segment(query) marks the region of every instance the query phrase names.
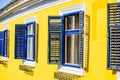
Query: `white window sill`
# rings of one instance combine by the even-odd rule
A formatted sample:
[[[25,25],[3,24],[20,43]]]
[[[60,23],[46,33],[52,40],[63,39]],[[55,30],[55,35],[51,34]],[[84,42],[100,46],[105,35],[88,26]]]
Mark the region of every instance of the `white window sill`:
[[[85,71],[81,68],[74,67],[77,65],[71,65],[70,63],[70,67],[68,64],[64,66],[63,64],[62,67],[61,66],[58,70],[59,72],[63,72],[76,75],[83,76],[84,72]]]
[[[2,55],[2,60],[4,61],[8,61],[8,57],[3,57]]]
[[[35,67],[35,61],[29,61],[25,60],[23,63],[23,65]]]

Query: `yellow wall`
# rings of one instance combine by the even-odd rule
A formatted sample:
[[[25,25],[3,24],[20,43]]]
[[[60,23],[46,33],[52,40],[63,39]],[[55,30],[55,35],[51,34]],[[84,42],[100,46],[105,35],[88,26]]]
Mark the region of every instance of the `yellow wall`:
[[[56,72],[58,66],[56,65],[49,64],[47,63],[48,57],[48,16],[51,15],[58,15],[61,8],[63,8],[76,5],[78,4],[85,3],[86,7],[86,9],[85,14],[90,16],[90,44],[89,61],[88,70],[85,70],[84,76],[79,78],[79,80],[116,80],[116,73],[113,71],[109,70],[108,71],[106,67],[107,55],[107,14],[107,3],[111,2],[115,2],[117,0],[71,0],[71,1],[64,3],[51,7],[32,13],[24,15],[8,22],[0,24],[1,27],[8,25],[9,27],[9,60],[7,63],[7,65],[0,64],[0,80],[55,80],[54,77],[54,72]],[[31,17],[32,16],[36,16],[37,20],[38,27],[38,63],[36,63],[36,67],[33,70],[33,75],[31,75],[21,70],[19,70],[19,65],[23,64],[22,63],[22,60],[18,60],[14,59],[14,32],[15,24],[20,24],[24,23],[24,19],[27,18]]]

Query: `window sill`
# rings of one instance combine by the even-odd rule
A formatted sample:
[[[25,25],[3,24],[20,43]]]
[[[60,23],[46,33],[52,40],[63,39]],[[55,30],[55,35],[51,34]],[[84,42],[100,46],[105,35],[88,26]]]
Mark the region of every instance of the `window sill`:
[[[35,67],[35,61],[30,61],[24,60],[23,65]]]
[[[3,57],[2,55],[2,60],[4,61],[8,61],[8,57]]]
[[[84,72],[83,73],[83,69],[76,65],[68,64],[63,64],[65,65],[61,65],[63,66],[58,69],[59,72],[63,72],[76,75],[83,76]]]

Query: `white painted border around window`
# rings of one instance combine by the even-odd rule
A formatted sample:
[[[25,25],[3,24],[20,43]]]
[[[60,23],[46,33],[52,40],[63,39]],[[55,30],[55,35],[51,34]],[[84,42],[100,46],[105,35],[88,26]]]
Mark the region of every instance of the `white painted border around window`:
[[[24,20],[24,24],[26,24],[32,22],[36,22],[36,16],[31,16],[33,17],[25,18]]]
[[[36,22],[36,16],[32,16],[28,18],[25,18],[24,20],[24,24],[26,24],[32,22]],[[23,60],[23,65],[25,65],[35,67],[35,63],[37,62],[33,61]]]
[[[85,11],[85,4],[83,4],[85,3],[81,4],[69,7],[61,9],[60,10],[59,14],[61,15],[74,12],[79,11]]]
[[[25,65],[35,67],[35,63],[37,62],[33,61],[30,61],[25,60],[23,61],[23,65]]]
[[[8,30],[8,25],[7,25],[3,27],[2,30],[3,31]]]
[[[67,66],[63,66],[59,65],[60,66],[58,70],[58,71],[63,72],[64,72],[77,75],[82,76],[84,75],[84,69],[82,68],[75,68]],[[76,12],[80,11],[84,11],[85,13],[85,4],[81,4],[77,5],[65,8],[61,9],[59,13],[61,16],[65,14]],[[84,20],[84,22],[85,22],[85,21]]]
[[[2,55],[2,60],[4,61],[8,61],[8,57],[3,57]]]
[[[71,74],[80,75],[78,76],[83,76],[84,70],[80,68],[79,70],[79,68],[75,68],[67,66],[63,66],[57,70],[60,72],[66,72]]]

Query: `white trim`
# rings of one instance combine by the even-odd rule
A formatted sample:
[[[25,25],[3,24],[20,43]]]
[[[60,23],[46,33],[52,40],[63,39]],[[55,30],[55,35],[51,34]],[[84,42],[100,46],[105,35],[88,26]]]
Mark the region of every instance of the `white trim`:
[[[8,61],[8,57],[3,57],[2,55],[2,60],[4,61]]]
[[[56,5],[61,4],[72,0],[57,0],[59,1],[54,1],[50,3],[44,4],[46,5],[41,5],[35,8],[28,10],[25,11],[21,13],[14,15],[13,16],[2,21],[1,22],[2,24],[11,20],[18,18],[18,17],[27,15],[37,11],[45,9]],[[14,12],[14,14],[15,14],[15,13]]]
[[[5,14],[17,7],[24,3],[28,2],[30,0],[24,0],[22,1],[14,6],[13,6],[7,10],[5,11],[1,14],[0,15],[0,16]]]
[[[83,76],[84,72],[84,70],[82,68],[78,69],[80,68],[75,68],[67,66],[63,66],[57,70],[60,72],[63,72],[76,75]]]
[[[30,61],[24,60],[23,66],[24,65],[35,67],[35,61]]]
[[[28,23],[35,21],[36,21],[36,16],[34,16],[24,19],[24,22],[25,24]]]
[[[117,1],[120,2],[120,0]]]
[[[3,27],[2,30],[3,31],[8,30],[8,25],[7,25]]]
[[[61,15],[74,12],[79,11],[84,11],[85,9],[85,4],[83,4],[85,3],[81,4],[69,7],[61,9],[59,13]]]

